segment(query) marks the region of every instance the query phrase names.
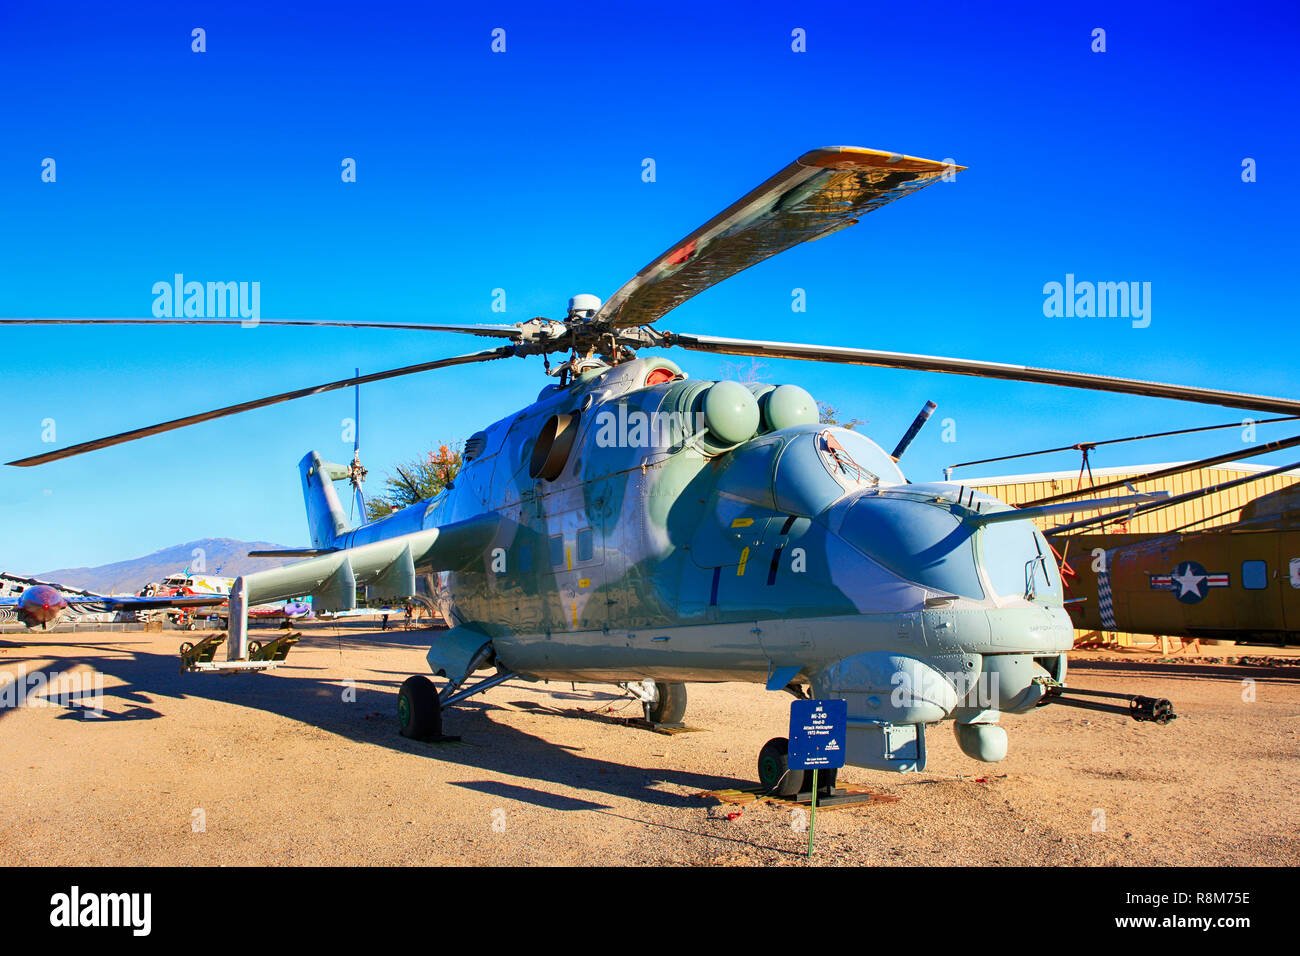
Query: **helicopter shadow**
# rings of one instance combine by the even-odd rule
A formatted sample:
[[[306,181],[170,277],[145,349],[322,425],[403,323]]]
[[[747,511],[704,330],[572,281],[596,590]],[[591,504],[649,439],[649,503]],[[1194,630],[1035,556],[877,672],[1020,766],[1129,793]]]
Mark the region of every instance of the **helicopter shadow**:
[[[497,781],[469,781],[465,782],[454,782],[450,785],[476,792],[559,811],[568,812],[579,810],[607,810],[612,808],[607,804],[598,803]]]
[[[422,752],[443,762],[511,776],[525,776],[532,780],[668,808],[703,808],[697,793],[748,786],[753,782],[727,777],[619,762],[586,755],[583,748],[563,745],[492,719],[492,713],[506,709],[486,700],[450,709],[444,716],[445,730],[458,735],[466,746],[411,741],[397,735],[394,721],[388,746],[413,752]],[[528,708],[529,712],[562,721],[574,719],[558,710]],[[640,732],[632,729],[609,726],[610,735]],[[660,785],[683,788],[687,793],[661,789]]]
[[[360,743],[408,753],[475,770],[670,808],[704,807],[694,793],[750,785],[735,778],[624,763],[586,755],[581,749],[557,744],[493,718],[492,713],[507,709],[480,697],[448,710],[445,716],[447,732],[462,736],[462,744],[431,743],[404,738],[397,732],[396,701],[400,681],[368,678],[355,691],[355,702],[345,701],[347,688],[341,680],[316,677],[290,665],[291,678],[268,673],[219,676],[180,673],[176,656],[114,647],[114,656],[71,656],[55,661],[49,668],[64,670],[81,663],[115,679],[105,681],[102,721],[169,718],[167,700],[209,700],[261,711]],[[72,713],[66,719],[80,718],[91,733],[98,720]],[[544,711],[558,720],[573,719],[557,711]],[[610,726],[610,735],[636,731]],[[659,788],[663,784],[684,789],[681,793]],[[0,723],[13,710],[0,708]]]

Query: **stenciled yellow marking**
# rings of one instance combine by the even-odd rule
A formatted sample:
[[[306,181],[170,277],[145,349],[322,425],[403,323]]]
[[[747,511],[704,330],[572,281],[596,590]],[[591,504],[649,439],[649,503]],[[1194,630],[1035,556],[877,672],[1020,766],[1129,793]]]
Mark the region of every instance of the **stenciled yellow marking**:
[[[579,588],[586,588],[590,586],[590,579],[583,578],[578,581]]]
[[[574,627],[576,627],[578,623],[578,619],[576,607],[576,600],[571,603],[571,609],[573,624]]]
[[[731,524],[732,528],[750,527],[753,523],[753,518],[735,518]]]
[[[572,549],[567,547],[566,548],[566,564],[568,570],[572,570],[573,566],[572,561]]]
[[[737,576],[743,576],[745,572],[750,549],[746,546],[741,553],[740,559],[737,572]]]

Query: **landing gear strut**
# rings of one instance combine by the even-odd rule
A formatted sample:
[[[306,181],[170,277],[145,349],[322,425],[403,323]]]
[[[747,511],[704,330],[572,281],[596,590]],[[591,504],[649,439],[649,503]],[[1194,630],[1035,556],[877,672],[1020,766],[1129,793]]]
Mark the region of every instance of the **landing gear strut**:
[[[812,789],[812,771],[790,770],[788,762],[788,738],[774,738],[766,743],[760,751],[758,762],[759,781],[765,791],[783,797],[795,797],[804,793],[810,794]],[[834,789],[838,769],[823,769],[818,772],[818,794],[826,794]]]

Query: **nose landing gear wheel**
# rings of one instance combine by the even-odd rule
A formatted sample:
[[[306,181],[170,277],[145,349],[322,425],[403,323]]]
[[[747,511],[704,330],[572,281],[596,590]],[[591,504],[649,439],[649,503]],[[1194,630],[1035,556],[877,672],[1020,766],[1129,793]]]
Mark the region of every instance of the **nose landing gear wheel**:
[[[657,697],[656,702],[643,704],[646,720],[655,724],[678,724],[682,722],[687,708],[687,694],[685,684],[655,682]]]
[[[788,738],[774,738],[766,743],[760,751],[758,762],[759,780],[765,791],[784,797],[795,797],[803,788],[804,770],[790,770],[788,763]]]
[[[436,688],[428,678],[423,676],[411,676],[404,681],[398,694],[398,716],[402,736],[418,740],[430,740],[442,737],[442,724],[441,709]]]

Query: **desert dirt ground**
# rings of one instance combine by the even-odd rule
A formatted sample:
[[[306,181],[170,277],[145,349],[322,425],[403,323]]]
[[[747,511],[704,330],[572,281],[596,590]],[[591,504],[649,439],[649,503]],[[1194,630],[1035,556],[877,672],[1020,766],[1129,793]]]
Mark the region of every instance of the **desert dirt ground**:
[[[396,691],[408,674],[423,673],[430,631],[379,631],[369,622],[310,626],[285,666],[270,674],[223,677],[178,673],[179,632],[0,635],[0,673],[101,672],[104,717],[87,719],[76,706],[0,708],[0,865],[152,865],[631,864],[807,865],[803,818],[785,805],[724,806],[698,796],[699,791],[752,785],[759,746],[786,731],[790,696],[743,684],[690,685],[687,724],[700,730],[669,736],[566,712],[615,709],[630,717],[640,710],[608,685],[510,682],[450,712],[445,730],[460,743],[415,743],[396,733]],[[1071,685],[1172,698],[1180,718],[1164,727],[1056,706],[1004,718],[1012,748],[1001,764],[980,764],[961,755],[948,725],[929,728],[929,770],[901,777],[846,767],[840,780],[875,788],[899,800],[818,812],[815,865],[1295,865],[1300,856],[1300,668],[1106,658],[1086,653],[1071,658]]]

